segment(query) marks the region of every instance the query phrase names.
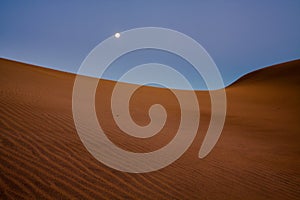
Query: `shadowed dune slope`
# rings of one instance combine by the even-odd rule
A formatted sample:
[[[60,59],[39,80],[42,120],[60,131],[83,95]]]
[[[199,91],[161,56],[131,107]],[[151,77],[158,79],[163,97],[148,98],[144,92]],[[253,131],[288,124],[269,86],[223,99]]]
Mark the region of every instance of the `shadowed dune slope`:
[[[300,61],[298,60],[258,70],[243,77],[227,88],[227,116],[223,132],[217,144],[211,153],[203,159],[198,159],[198,152],[210,120],[210,102],[208,92],[196,91],[201,111],[201,120],[197,136],[185,154],[169,166],[160,170],[144,174],[134,174],[119,172],[104,165],[92,157],[82,144],[76,131],[72,114],[72,92],[75,75],[7,60],[0,58],[0,199],[171,199],[300,199],[300,128],[299,124],[300,106]],[[164,106],[168,114],[167,122],[161,132],[151,138],[140,139],[129,136],[120,129],[113,120],[110,108],[110,98],[115,82],[101,80],[96,95],[96,110],[99,122],[110,139],[119,147],[136,152],[147,152],[159,149],[171,141],[176,133],[180,119],[180,111],[178,102],[172,93],[167,89],[148,87],[141,87],[134,94],[130,102],[130,111],[133,119],[137,124],[144,125],[149,124],[148,110],[152,104],[158,103]],[[134,86],[123,83],[128,87]]]

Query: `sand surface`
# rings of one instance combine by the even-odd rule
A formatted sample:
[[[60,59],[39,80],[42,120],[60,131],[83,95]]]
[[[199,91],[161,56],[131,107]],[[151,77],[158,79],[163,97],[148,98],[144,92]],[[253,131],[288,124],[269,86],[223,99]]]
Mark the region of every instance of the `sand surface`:
[[[142,174],[133,174],[117,171],[106,166],[91,156],[80,140],[75,128],[72,112],[72,92],[75,75],[6,60],[0,58],[0,199],[166,199],[300,199],[300,61],[294,61],[266,68],[246,75],[227,88],[227,116],[223,132],[217,144],[211,153],[203,159],[198,159],[198,153],[210,119],[210,100],[207,92],[197,91],[201,111],[201,119],[199,131],[193,143],[186,153],[171,165],[158,171]],[[168,118],[165,126],[159,134],[147,139],[138,139],[127,135],[119,129],[113,120],[110,108],[110,98],[115,82],[101,80],[96,96],[98,119],[109,137],[115,144],[124,149],[136,152],[147,152],[159,149],[171,141],[177,130],[180,117],[178,102],[168,89],[143,87],[134,93],[130,106],[131,115],[137,124],[144,125],[149,124],[148,109],[152,104],[157,103],[164,105],[168,113]],[[129,88],[133,85],[126,84]]]

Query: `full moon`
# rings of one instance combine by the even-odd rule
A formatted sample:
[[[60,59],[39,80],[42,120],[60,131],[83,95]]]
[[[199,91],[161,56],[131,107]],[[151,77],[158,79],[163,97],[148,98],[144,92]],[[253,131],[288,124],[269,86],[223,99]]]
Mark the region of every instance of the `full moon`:
[[[115,35],[115,38],[119,38],[120,37],[120,33],[115,33],[114,37]]]

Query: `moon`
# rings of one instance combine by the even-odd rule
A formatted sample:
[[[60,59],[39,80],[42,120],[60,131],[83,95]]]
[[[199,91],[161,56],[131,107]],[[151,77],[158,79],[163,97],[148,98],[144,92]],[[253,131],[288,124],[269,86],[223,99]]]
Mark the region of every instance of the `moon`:
[[[119,38],[120,37],[120,33],[115,33],[114,37],[115,35],[115,38]]]

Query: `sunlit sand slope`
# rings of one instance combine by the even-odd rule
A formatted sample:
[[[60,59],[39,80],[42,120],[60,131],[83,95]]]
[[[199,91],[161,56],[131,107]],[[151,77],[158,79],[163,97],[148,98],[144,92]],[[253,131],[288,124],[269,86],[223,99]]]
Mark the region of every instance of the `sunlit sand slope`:
[[[246,75],[227,88],[227,116],[223,132],[217,144],[211,153],[203,159],[198,159],[198,152],[210,120],[210,100],[207,92],[197,91],[201,113],[200,127],[197,136],[188,151],[179,159],[169,166],[158,171],[142,174],[133,174],[116,171],[95,160],[84,147],[75,129],[72,112],[72,92],[75,75],[11,61],[0,59],[0,199],[8,199],[110,199],[300,199],[300,128],[299,124],[300,114],[300,61],[294,61],[263,69]],[[110,98],[115,82],[101,80],[96,96],[96,108],[99,121],[110,139],[121,148],[136,152],[147,152],[159,149],[171,141],[176,133],[180,119],[180,111],[178,102],[169,90],[150,87],[142,87],[134,93],[130,106],[131,115],[137,124],[144,125],[149,124],[148,110],[151,105],[157,103],[164,105],[168,113],[168,118],[164,128],[156,135],[147,139],[138,139],[127,135],[119,129],[112,117],[110,106]],[[124,86],[133,87],[129,83]]]

